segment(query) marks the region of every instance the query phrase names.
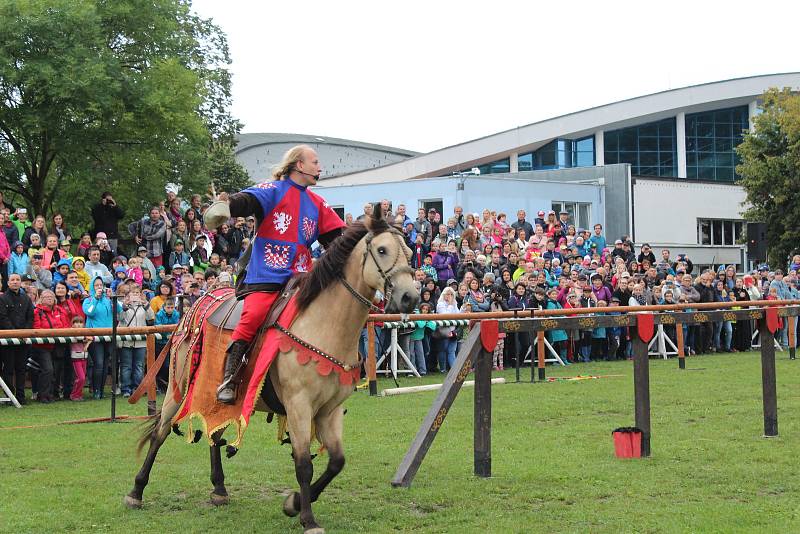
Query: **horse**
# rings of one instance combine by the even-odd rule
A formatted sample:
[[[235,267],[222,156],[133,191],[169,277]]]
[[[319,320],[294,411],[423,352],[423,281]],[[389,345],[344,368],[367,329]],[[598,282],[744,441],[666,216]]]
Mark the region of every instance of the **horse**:
[[[296,298],[298,314],[288,330],[291,334],[326,353],[337,356],[343,364],[355,368],[359,367],[358,342],[369,312],[376,309],[371,300],[379,289],[383,291],[389,312],[412,313],[419,300],[409,264],[411,253],[401,232],[383,219],[380,205],[376,205],[373,216],[352,224],[329,247],[308,273],[302,273]],[[298,516],[306,534],[325,533],[314,517],[311,506],[326,487],[343,469],[345,461],[343,442],[343,402],[355,391],[352,384],[342,384],[334,372],[322,376],[315,368],[317,363],[299,364],[295,347],[285,352],[282,348],[266,375],[285,410],[299,491],[292,492],[283,502],[283,512],[290,517]],[[145,488],[158,451],[172,429],[172,422],[180,407],[174,396],[173,375],[181,377],[187,362],[188,343],[178,342],[176,347],[172,347],[169,386],[159,411],[147,422],[139,444],[140,449],[150,443],[143,465],[134,480],[134,487],[124,498],[125,506],[140,509]],[[227,504],[229,497],[225,487],[220,448],[222,443],[219,431],[210,447],[212,492],[210,501],[215,505]],[[312,485],[313,469],[310,448],[313,422],[317,439],[328,453],[329,458],[326,469]],[[186,395],[186,391],[180,391],[179,399]],[[181,323],[176,332],[187,326]]]

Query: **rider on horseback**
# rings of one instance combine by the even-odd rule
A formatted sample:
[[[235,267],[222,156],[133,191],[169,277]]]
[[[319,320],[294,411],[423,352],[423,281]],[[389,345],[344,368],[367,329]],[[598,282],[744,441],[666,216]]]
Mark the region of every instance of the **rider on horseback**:
[[[236,399],[236,389],[241,379],[241,372],[247,365],[247,353],[258,331],[282,288],[294,273],[308,271],[311,267],[311,245],[318,240],[324,247],[340,235],[345,224],[320,196],[308,190],[307,186],[316,185],[321,172],[318,154],[307,145],[299,145],[289,150],[272,173],[273,181],[263,182],[228,197],[224,196],[207,210],[205,218],[207,227],[214,229],[231,218],[255,215],[257,222],[257,231],[250,246],[250,255],[243,284],[237,282],[237,295],[244,298],[241,319],[234,330],[226,355],[223,380],[217,391],[217,401],[232,405]]]

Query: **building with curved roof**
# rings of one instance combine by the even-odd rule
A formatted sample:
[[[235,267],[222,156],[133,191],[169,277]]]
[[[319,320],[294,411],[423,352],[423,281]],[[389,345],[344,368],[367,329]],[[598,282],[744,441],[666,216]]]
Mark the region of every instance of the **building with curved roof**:
[[[320,183],[325,198],[343,212],[360,215],[364,202],[386,198],[406,205],[410,215],[419,207],[442,210],[445,220],[457,204],[467,212],[479,212],[484,208],[506,212],[512,221],[518,209],[525,209],[531,221],[539,210],[566,210],[575,226],[591,227],[594,223],[603,223],[608,237],[630,236],[635,242],[686,252],[699,265],[735,264],[742,268],[750,266],[744,244],[747,227],[741,215],[744,192],[736,183],[738,157],[735,151],[759,110],[758,99],[768,87],[800,89],[800,73],[782,73],[726,80],[665,91],[583,110],[504,131],[381,166],[340,175]]]
[[[271,168],[280,162],[284,152],[299,144],[307,144],[317,151],[323,164],[323,173],[320,179],[371,169],[398,162],[404,159],[418,155],[417,152],[391,147],[343,139],[310,135],[281,133],[248,133],[239,135],[236,150],[236,157],[254,181],[261,181],[269,176]]]

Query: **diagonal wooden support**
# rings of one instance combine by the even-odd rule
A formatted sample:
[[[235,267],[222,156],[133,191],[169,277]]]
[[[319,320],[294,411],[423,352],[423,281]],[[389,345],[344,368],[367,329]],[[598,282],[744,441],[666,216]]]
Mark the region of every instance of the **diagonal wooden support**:
[[[469,335],[468,339],[464,342],[453,367],[446,377],[442,387],[439,392],[405,456],[399,466],[391,483],[395,487],[409,487],[451,407],[465,380],[482,349],[480,338],[480,323],[476,323]]]

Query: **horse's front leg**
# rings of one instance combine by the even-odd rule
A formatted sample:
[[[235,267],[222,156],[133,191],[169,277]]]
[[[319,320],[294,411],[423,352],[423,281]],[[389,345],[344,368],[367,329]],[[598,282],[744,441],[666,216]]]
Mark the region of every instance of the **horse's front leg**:
[[[300,508],[300,521],[304,528],[305,534],[323,534],[324,530],[319,526],[314,517],[311,507],[311,484],[313,477],[313,466],[310,454],[311,426],[311,410],[307,403],[302,401],[287,403],[287,419],[295,464],[296,477],[300,488],[299,500]],[[284,502],[284,511],[289,515],[293,515],[286,508],[287,502]]]
[[[311,503],[316,502],[321,494],[332,480],[342,471],[345,461],[342,442],[343,420],[343,410],[342,406],[336,406],[332,411],[325,414],[320,414],[315,418],[317,434],[329,457],[326,469],[322,474],[311,486]],[[284,512],[291,516],[297,515],[301,507],[300,494],[294,492],[285,499]]]

